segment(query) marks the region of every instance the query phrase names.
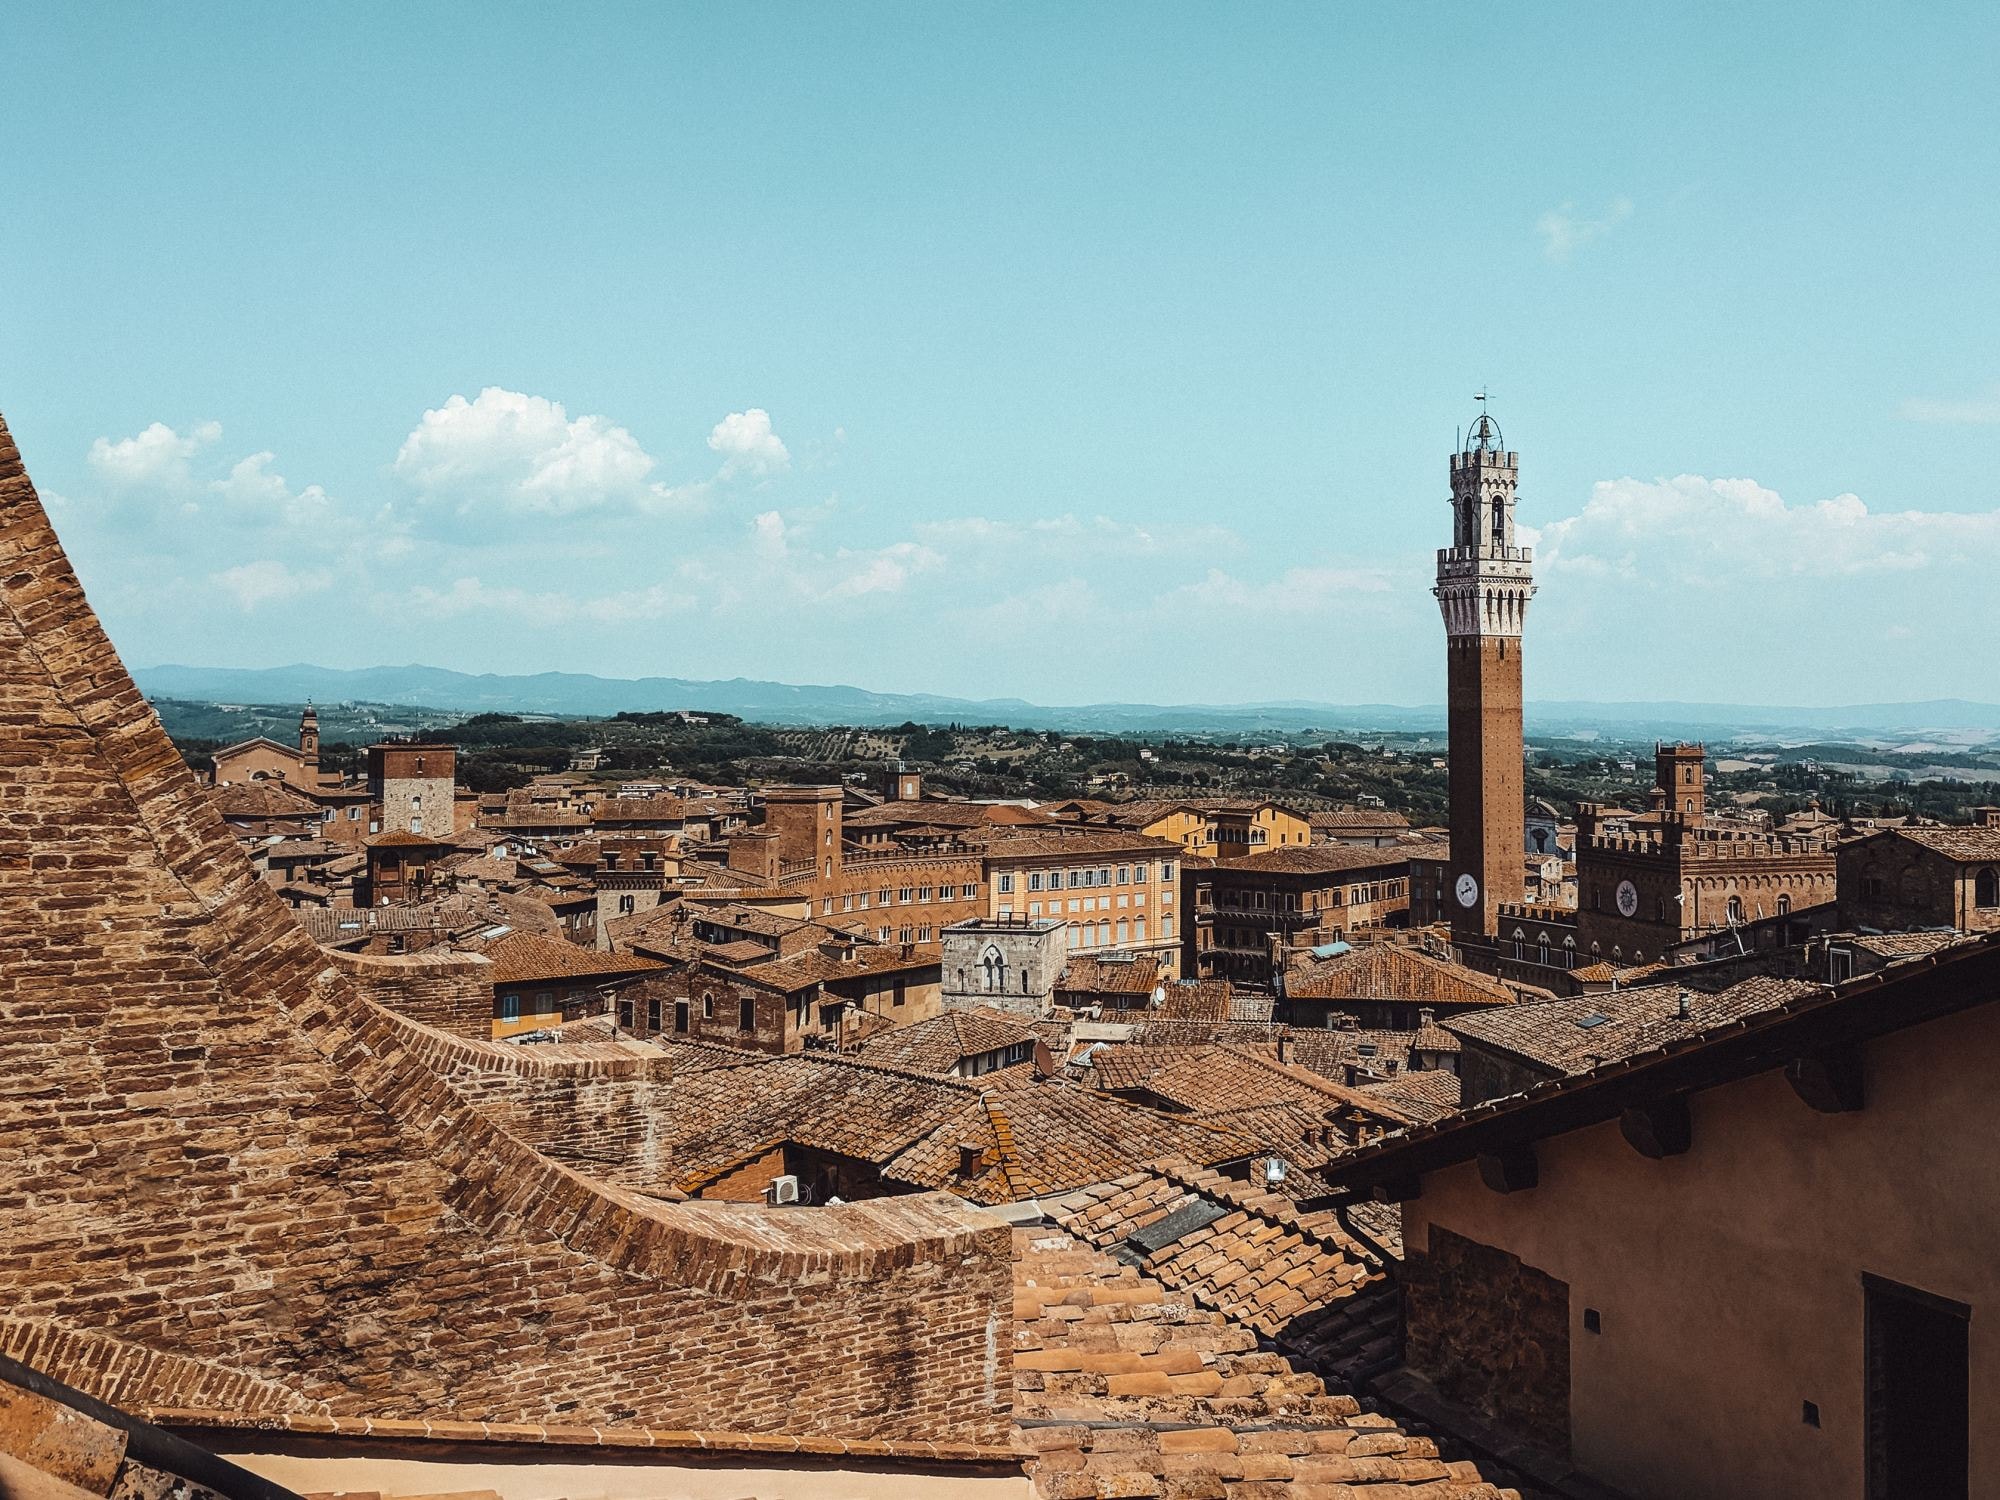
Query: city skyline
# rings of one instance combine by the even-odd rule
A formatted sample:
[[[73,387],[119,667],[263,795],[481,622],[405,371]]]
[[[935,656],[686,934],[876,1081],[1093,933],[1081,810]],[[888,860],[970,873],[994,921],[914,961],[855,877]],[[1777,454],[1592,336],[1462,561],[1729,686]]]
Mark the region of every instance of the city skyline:
[[[1812,30],[1694,10],[1595,28],[1529,18],[1471,36],[1445,19],[1276,12],[1254,22],[1175,11],[1137,37],[1106,16],[925,17],[885,10],[777,25],[696,8],[666,16],[607,10],[585,36],[516,10],[472,36],[419,16],[389,38],[235,11],[144,25],[92,10],[0,21],[21,68],[0,115],[21,153],[20,208],[0,230],[0,404],[37,453],[56,522],[122,651],[138,665],[422,662],[464,670],[743,677],[1045,702],[1442,701],[1432,555],[1449,530],[1445,459],[1481,388],[1522,462],[1520,525],[1542,581],[1527,697],[1832,703],[2000,695],[1970,630],[2000,549],[1984,449],[2000,414],[1983,329],[2000,293],[1976,262],[1931,247],[1990,239],[1994,207],[1911,166],[1946,159],[1975,181],[1996,147],[1951,125],[1978,89],[1980,11],[1888,24],[1858,9],[1817,14]],[[1438,86],[1474,57],[1492,92]],[[136,225],[115,242],[92,229],[106,209]]]

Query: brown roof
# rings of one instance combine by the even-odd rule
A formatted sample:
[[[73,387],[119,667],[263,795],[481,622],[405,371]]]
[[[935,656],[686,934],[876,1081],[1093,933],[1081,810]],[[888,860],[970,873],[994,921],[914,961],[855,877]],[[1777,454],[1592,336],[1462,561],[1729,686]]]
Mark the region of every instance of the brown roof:
[[[1038,1494],[1089,1497],[1168,1494],[1221,1495],[1226,1472],[1259,1476],[1225,1483],[1246,1500],[1303,1500],[1340,1493],[1427,1496],[1440,1500],[1517,1500],[1513,1491],[1494,1488],[1476,1465],[1403,1428],[1346,1394],[1332,1393],[1302,1359],[1336,1370],[1394,1353],[1395,1302],[1374,1287],[1302,1309],[1303,1324],[1286,1325],[1278,1348],[1288,1350],[1294,1331],[1311,1351],[1290,1357],[1265,1351],[1256,1328],[1204,1303],[1200,1279],[1168,1281],[1183,1269],[1171,1252],[1158,1264],[1111,1258],[1082,1237],[1041,1226],[1016,1230],[1014,1378],[1021,1444],[1031,1457]],[[1256,1274],[1283,1276],[1280,1265],[1307,1245],[1261,1217],[1238,1211],[1213,1225],[1212,1241],[1243,1251]],[[1358,1313],[1358,1339],[1343,1336]],[[1246,1289],[1237,1306],[1258,1308]]]
[[[1350,808],[1313,812],[1308,815],[1309,826],[1315,830],[1344,831],[1354,829],[1409,828],[1409,821],[1406,815],[1398,811]]]
[[[1336,874],[1365,869],[1402,870],[1407,868],[1409,853],[1404,847],[1395,845],[1379,848],[1338,843],[1309,843],[1278,846],[1232,861],[1220,868],[1230,871],[1313,875]]]
[[[941,947],[936,944],[874,944],[856,943],[850,956],[838,957],[816,950],[759,964],[740,972],[745,981],[791,994],[811,986],[897,972],[922,974],[928,971],[934,980],[941,969]]]
[[[208,796],[224,818],[258,818],[281,817],[319,818],[323,812],[317,802],[281,780],[267,779],[230,784],[209,789]]]
[[[1479,1007],[1515,1004],[1517,993],[1501,982],[1465,966],[1401,944],[1370,944],[1332,958],[1303,960],[1287,971],[1283,987],[1289,999],[1371,1002],[1390,1001]]]
[[[1659,984],[1541,1001],[1454,1016],[1443,1023],[1443,1028],[1465,1040],[1536,1063],[1555,1073],[1581,1072],[1711,1030],[1723,1024],[1783,1005],[1819,988],[1807,981],[1760,977],[1741,982],[1713,995],[1676,984]]]
[[[1376,1120],[1399,1124],[1405,1117],[1394,1106],[1371,1098],[1302,1066],[1277,1060],[1275,1045],[1202,1043],[1189,1046],[1145,1047],[1114,1044],[1092,1057],[1094,1087],[1123,1092],[1142,1092],[1201,1116],[1260,1104],[1291,1103],[1319,1112],[1322,1118],[1356,1108]]]
[[[1892,836],[1910,841],[1953,860],[1967,862],[2000,861],[2000,827],[1977,826],[1925,827],[1896,828],[1889,831]]]
[[[1071,953],[1067,956],[1065,970],[1057,986],[1059,990],[1082,993],[1124,995],[1148,995],[1159,981],[1159,963],[1155,956],[1147,954],[1115,959],[1096,954]]]
[[[1152,857],[1177,857],[1184,851],[1177,841],[1159,839],[1143,834],[1112,833],[1087,829],[1060,831],[1070,825],[1051,825],[1052,831],[1039,828],[989,828],[980,833],[988,859],[1044,859],[1055,863],[1072,858],[1115,858],[1122,854]]]
[[[1927,956],[1969,940],[1967,935],[1954,929],[1918,932],[1841,935],[1833,940],[1891,960],[1896,960]]]
[[[1048,1083],[1010,1090],[980,1091],[890,1164],[887,1172],[899,1181],[946,1190],[976,1202],[993,1204],[1064,1192],[1128,1173],[1142,1163],[1166,1155],[1186,1156],[1207,1164],[1240,1157],[1255,1149],[1254,1140],[1221,1126],[1154,1110],[1069,1085]],[[961,1172],[962,1146],[979,1149],[973,1171]]]
[[[0,986],[9,1020],[0,1040],[0,1138],[7,1192],[34,1212],[0,1211],[0,1350],[140,1415],[203,1406],[290,1423],[326,1414],[418,1432],[426,1417],[767,1432],[775,1435],[994,1441],[1006,1427],[980,1376],[984,1356],[878,1336],[898,1319],[977,1329],[1005,1312],[1004,1235],[945,1197],[921,1195],[772,1217],[658,1200],[565,1167],[464,1101],[427,1060],[476,1044],[421,1027],[372,1002],[304,933],[216,815],[103,634],[0,423],[0,764],[35,797],[0,797]],[[737,1357],[694,1352],[725,1339],[766,1356],[747,1380]],[[503,1069],[532,1069],[531,1049],[490,1045]],[[798,1317],[800,1265],[816,1280],[813,1317]]]
[[[963,1060],[1026,1043],[1032,1047],[1038,1034],[1018,1016],[985,1008],[966,1010],[950,1010],[928,1020],[897,1027],[863,1044],[856,1054],[863,1060],[925,1073],[950,1074]]]
[[[1068,1196],[1057,1212],[1065,1228],[1098,1247],[1133,1254],[1142,1272],[1258,1334],[1297,1342],[1308,1315],[1384,1282],[1380,1259],[1334,1223],[1307,1229],[1286,1198],[1183,1161],[1165,1160],[1142,1172]]]
[[[1411,1071],[1361,1085],[1362,1091],[1388,1100],[1412,1119],[1422,1122],[1432,1121],[1457,1112],[1463,1105],[1463,1085],[1458,1074],[1443,1069]]]
[[[602,953],[572,943],[515,932],[486,945],[482,951],[492,965],[490,979],[496,985],[511,984],[567,978],[608,978],[654,971],[667,967],[661,961],[630,954]]]

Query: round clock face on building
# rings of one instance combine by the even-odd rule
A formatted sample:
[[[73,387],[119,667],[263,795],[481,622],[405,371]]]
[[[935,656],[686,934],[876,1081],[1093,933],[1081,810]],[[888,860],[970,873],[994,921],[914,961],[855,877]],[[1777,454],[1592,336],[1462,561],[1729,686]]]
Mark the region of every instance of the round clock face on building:
[[[1616,906],[1620,915],[1630,919],[1636,915],[1639,905],[1639,897],[1635,885],[1629,879],[1620,882],[1615,893]]]
[[[1462,907],[1471,908],[1476,904],[1479,894],[1479,885],[1475,876],[1468,872],[1460,875],[1455,886],[1456,899]]]

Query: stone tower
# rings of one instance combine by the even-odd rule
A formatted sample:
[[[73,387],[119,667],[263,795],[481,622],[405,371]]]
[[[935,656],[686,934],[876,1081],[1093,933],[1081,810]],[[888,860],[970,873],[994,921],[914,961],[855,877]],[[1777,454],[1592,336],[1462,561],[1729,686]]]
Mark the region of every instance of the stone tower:
[[[1523,900],[1524,813],[1521,643],[1528,603],[1534,593],[1530,551],[1515,544],[1515,518],[1518,454],[1506,450],[1498,425],[1482,410],[1463,445],[1449,460],[1454,543],[1438,552],[1437,596],[1447,632],[1451,863],[1447,900],[1455,937],[1480,947],[1496,932],[1498,905]]]
[[[319,772],[319,729],[315,706],[309,702],[303,710],[298,733],[298,745],[301,761],[301,782],[308,787],[318,787],[320,783]]]
[[[1705,748],[1699,743],[1656,743],[1656,789],[1665,793],[1662,801],[1667,809],[1681,814],[1688,823],[1701,823],[1705,814]]]

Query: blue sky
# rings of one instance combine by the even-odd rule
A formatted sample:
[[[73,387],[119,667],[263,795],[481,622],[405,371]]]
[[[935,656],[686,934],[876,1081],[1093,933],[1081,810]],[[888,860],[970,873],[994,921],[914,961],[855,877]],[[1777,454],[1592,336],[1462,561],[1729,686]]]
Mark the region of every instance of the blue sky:
[[[1429,552],[1447,536],[1445,457],[1482,384],[1523,464],[1522,523],[1540,534],[1540,585],[1526,655],[1531,696],[1827,703],[2000,693],[1993,580],[2000,575],[2000,193],[1987,63],[2000,49],[1993,7],[821,7],[70,7],[0,10],[0,403],[115,641],[133,664],[428,663],[473,670],[761,677],[1059,701],[1441,700],[1444,674]]]

